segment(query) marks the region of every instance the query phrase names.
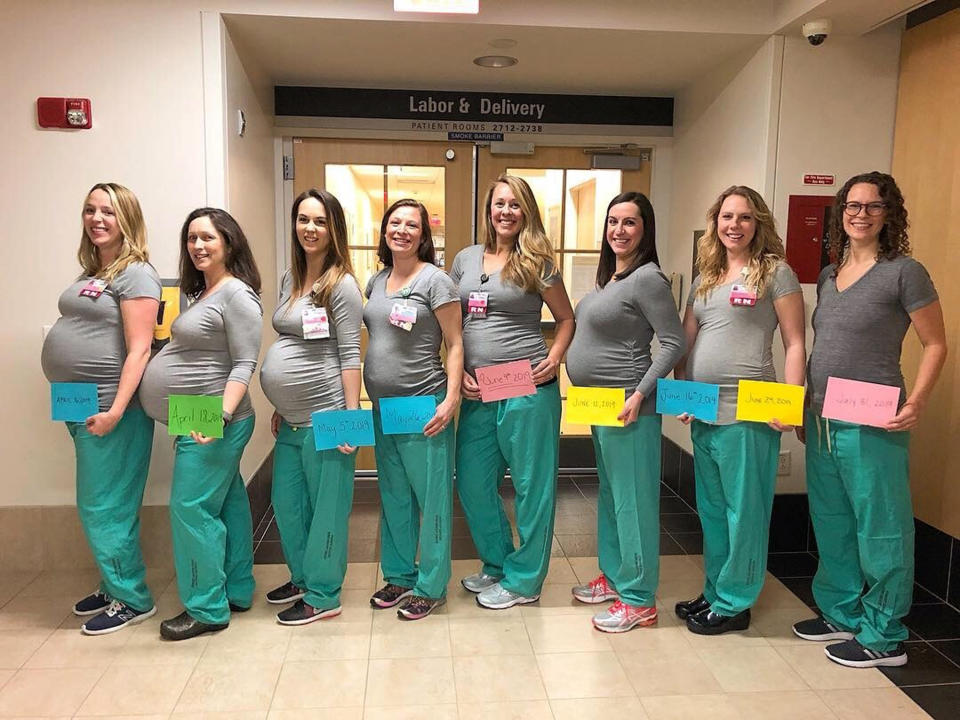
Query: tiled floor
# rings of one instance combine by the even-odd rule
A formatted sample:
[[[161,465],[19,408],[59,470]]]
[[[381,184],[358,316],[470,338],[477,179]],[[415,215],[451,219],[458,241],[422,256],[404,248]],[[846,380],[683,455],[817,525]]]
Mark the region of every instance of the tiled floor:
[[[79,635],[80,620],[68,613],[71,600],[90,591],[96,581],[93,571],[0,575],[0,717],[203,718],[357,718],[550,718],[711,719],[742,718],[920,718],[929,717],[883,673],[875,670],[851,670],[828,663],[820,645],[801,641],[790,633],[790,624],[810,611],[785,584],[769,575],[748,632],[712,638],[691,635],[672,615],[674,601],[696,595],[702,583],[701,557],[683,554],[680,535],[697,535],[683,519],[663,535],[676,543],[677,553],[661,557],[660,624],[613,636],[593,631],[588,619],[595,609],[571,601],[569,586],[593,578],[598,571],[594,554],[579,556],[563,549],[589,546],[574,517],[588,513],[590,482],[560,488],[568,513],[561,513],[550,571],[539,603],[497,612],[483,610],[456,581],[477,568],[475,559],[455,559],[447,606],[425,620],[409,623],[397,620],[393,611],[372,611],[367,598],[381,580],[376,562],[351,561],[345,585],[342,616],[297,628],[281,627],[272,620],[276,609],[259,599],[250,612],[235,615],[228,630],[179,643],[163,642],[158,635],[159,620],[178,613],[180,606],[171,571],[152,570],[149,580],[158,597],[159,614],[136,628],[95,639]],[[257,564],[258,595],[289,577],[281,564]],[[377,544],[374,522],[356,544],[356,553]],[[664,516],[691,514],[672,497],[664,497]],[[960,643],[937,642],[936,653],[958,657]],[[377,513],[376,502],[358,502],[356,517]],[[918,689],[949,702],[951,697],[927,685]],[[258,551],[262,554],[269,530],[263,526]],[[924,663],[911,649],[911,663]]]

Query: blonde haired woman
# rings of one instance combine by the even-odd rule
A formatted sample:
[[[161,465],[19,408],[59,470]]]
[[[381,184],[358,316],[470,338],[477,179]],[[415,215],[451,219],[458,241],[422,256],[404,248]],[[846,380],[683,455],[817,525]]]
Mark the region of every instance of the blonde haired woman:
[[[282,278],[280,302],[271,322],[280,336],[267,352],[261,370],[261,387],[276,409],[270,422],[275,441],[272,503],[291,580],[267,593],[268,603],[296,603],[277,615],[280,624],[299,625],[340,614],[340,589],[347,567],[348,518],[352,504],[355,449],[349,446],[321,451],[315,450],[311,416],[316,411],[359,408],[360,387],[360,331],[362,300],[349,257],[346,221],[338,199],[325,190],[309,189],[297,197],[292,206],[291,268]]]
[[[698,511],[703,525],[705,584],[703,593],[693,600],[677,603],[676,613],[693,633],[711,635],[748,628],[751,608],[762,589],[765,572],[769,529],[781,433],[792,428],[775,421],[769,425],[735,420],[738,380],[777,381],[772,349],[773,334],[779,324],[786,358],[785,382],[803,385],[805,355],[803,302],[798,278],[784,261],[785,253],[771,213],[759,193],[745,186],[732,186],[723,192],[707,213],[708,229],[698,244],[698,277],[692,285],[683,322],[689,354],[676,366],[675,377],[720,385],[718,419],[712,424],[684,415],[680,419],[688,425],[691,421]]]
[[[574,334],[573,309],[553,261],[553,249],[546,235],[533,193],[524,179],[502,174],[487,190],[479,235],[482,242],[461,251],[454,260],[450,276],[459,284],[463,316],[464,370],[462,393],[464,397],[457,434],[457,489],[482,565],[481,571],[462,580],[465,589],[476,593],[479,605],[495,610],[536,601],[548,569],[553,529],[561,405],[557,380],[558,368]],[[530,361],[536,394],[483,404],[474,372],[475,368],[522,360]],[[520,547],[515,549],[510,526],[497,490],[508,466],[516,493],[515,505]],[[548,352],[541,330],[541,308],[545,302],[556,320],[555,339]]]
[[[142,410],[135,394],[148,361],[162,288],[157,273],[149,263],[144,222],[139,202],[130,190],[116,183],[99,183],[88,192],[82,212],[83,229],[78,257],[84,272],[60,297],[58,305],[61,315],[45,339],[41,363],[48,381],[96,383],[100,410],[82,422],[66,423],[76,450],[76,489],[78,513],[101,576],[100,588],[74,605],[74,614],[92,617],[81,627],[85,634],[105,634],[142,621],[155,613],[154,601],[147,585],[139,538],[139,514],[152,450],[153,422]]]

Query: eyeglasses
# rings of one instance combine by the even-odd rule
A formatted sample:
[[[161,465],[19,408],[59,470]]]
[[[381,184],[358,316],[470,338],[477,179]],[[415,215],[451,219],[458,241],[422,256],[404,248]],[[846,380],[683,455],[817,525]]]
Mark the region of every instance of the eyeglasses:
[[[860,214],[861,210],[864,210],[868,216],[877,216],[883,213],[887,207],[887,203],[883,202],[859,203],[861,202],[847,202],[842,205],[843,211],[850,216],[856,216]]]

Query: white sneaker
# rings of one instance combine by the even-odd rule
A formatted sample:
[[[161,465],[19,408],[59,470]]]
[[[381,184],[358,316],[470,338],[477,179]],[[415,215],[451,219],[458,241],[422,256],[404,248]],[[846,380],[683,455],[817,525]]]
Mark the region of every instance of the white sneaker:
[[[466,577],[461,580],[462,586],[467,590],[473,593],[479,593],[497,583],[501,578],[485,574],[482,571]]]
[[[583,603],[590,604],[596,604],[604,602],[608,600],[619,600],[618,594],[609,584],[604,574],[601,573],[599,576],[585,585],[580,585],[573,587],[572,594],[575,599]]]
[[[476,600],[480,606],[490,609],[506,609],[518,604],[526,604],[536,602],[540,598],[539,594],[531,597],[525,597],[505,589],[497,582],[478,594]]]

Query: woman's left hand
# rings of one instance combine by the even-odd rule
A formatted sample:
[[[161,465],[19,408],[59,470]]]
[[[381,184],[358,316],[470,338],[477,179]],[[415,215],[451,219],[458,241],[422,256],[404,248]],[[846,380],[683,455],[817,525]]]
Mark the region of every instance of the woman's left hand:
[[[553,360],[549,356],[534,367],[532,371],[532,382],[537,385],[547,382],[557,377],[559,363]]]
[[[921,410],[919,406],[909,400],[900,409],[894,418],[881,427],[888,431],[905,431],[911,429],[919,422]]]
[[[437,406],[435,414],[431,420],[425,425],[423,433],[426,437],[432,437],[444,431],[454,419],[458,405],[457,398],[450,398],[446,399]]]
[[[344,443],[336,447],[342,454],[349,455],[355,453],[358,447],[350,445],[346,443]]]
[[[644,398],[643,394],[635,391],[626,401],[622,411],[617,417],[618,420],[622,421],[625,427],[635,422],[638,416],[641,404]]]
[[[190,436],[197,444],[201,445],[205,445],[214,442],[217,438],[207,436],[202,433],[195,431],[191,431]]]
[[[87,418],[85,424],[87,431],[94,435],[102,437],[112,432],[121,417],[108,412],[100,412]]]
[[[773,419],[766,424],[773,429],[782,433],[794,431],[795,426],[787,424],[780,423],[778,419]]]

